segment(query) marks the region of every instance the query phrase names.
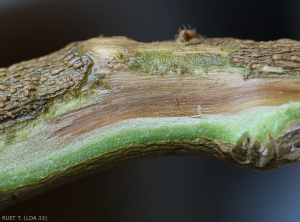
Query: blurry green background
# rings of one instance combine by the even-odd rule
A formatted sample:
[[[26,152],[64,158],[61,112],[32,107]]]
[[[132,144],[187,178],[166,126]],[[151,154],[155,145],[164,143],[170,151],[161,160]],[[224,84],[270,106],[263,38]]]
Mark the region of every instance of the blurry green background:
[[[296,221],[300,221],[300,189],[298,188],[300,180],[300,165],[288,165],[277,171],[265,173],[232,166],[215,159],[203,157],[182,157],[172,156],[133,161],[68,184],[32,198],[1,211],[0,216],[47,215],[49,221],[170,221],[174,222],[199,221],[241,221],[246,222]],[[47,54],[59,49],[73,41],[85,40],[103,34],[107,36],[116,35],[123,35],[139,41],[152,41],[173,39],[179,28],[187,27],[196,28],[199,33],[208,37],[231,37],[260,40],[272,40],[280,38],[290,38],[300,40],[300,1],[265,1],[254,0],[250,1],[218,0],[103,0],[97,1],[87,0],[83,1],[59,0],[0,0],[0,67]]]

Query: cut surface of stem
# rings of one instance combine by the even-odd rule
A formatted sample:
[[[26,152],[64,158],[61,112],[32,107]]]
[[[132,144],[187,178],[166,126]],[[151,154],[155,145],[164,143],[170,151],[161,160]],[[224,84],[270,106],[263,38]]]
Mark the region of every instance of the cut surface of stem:
[[[203,155],[217,157],[229,163],[258,170],[275,170],[285,164],[299,162],[300,154],[300,80],[300,47],[299,42],[287,39],[265,42],[258,42],[228,38],[203,38],[191,31],[182,30],[176,41],[142,43],[123,37],[101,37],[71,44],[59,51],[49,55],[0,69],[0,206],[2,207],[80,176],[111,166],[129,159],[165,155]]]

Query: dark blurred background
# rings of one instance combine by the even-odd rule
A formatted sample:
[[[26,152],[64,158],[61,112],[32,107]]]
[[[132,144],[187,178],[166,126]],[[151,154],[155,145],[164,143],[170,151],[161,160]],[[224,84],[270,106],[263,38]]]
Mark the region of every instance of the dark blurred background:
[[[203,157],[180,157],[172,156],[132,161],[114,168],[65,185],[10,207],[0,212],[0,216],[47,215],[49,221],[139,221],[143,222],[160,221],[184,222],[189,221],[257,221],[300,221],[300,165],[289,165],[273,172],[258,172],[232,166],[215,159]],[[139,41],[152,41],[173,39],[179,28],[187,27],[196,28],[199,33],[208,37],[232,37],[259,40],[272,40],[280,38],[289,38],[300,40],[300,1],[292,0],[281,1],[277,0],[270,1],[256,0],[248,1],[222,0],[101,0],[97,1],[89,0],[80,1],[70,0],[0,0],[0,67],[47,54],[59,49],[73,41],[85,40],[103,34],[107,36],[116,35],[123,35]]]

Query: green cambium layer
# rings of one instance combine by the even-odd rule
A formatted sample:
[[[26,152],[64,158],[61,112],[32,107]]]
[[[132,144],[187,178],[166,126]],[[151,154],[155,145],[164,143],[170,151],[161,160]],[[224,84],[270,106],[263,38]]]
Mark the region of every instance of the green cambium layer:
[[[168,74],[176,74],[180,75],[189,74],[198,74],[205,75],[208,71],[220,68],[221,67],[225,67],[229,68],[231,64],[227,56],[222,56],[216,53],[211,54],[209,53],[201,53],[189,54],[181,56],[173,55],[172,52],[154,51],[148,51],[144,52],[137,52],[134,57],[135,58],[127,63],[127,64],[131,70],[136,71],[140,73],[151,73],[163,75]]]
[[[187,53],[184,55],[175,55],[171,52],[159,51],[146,51],[144,52],[139,52],[135,53],[133,59],[126,59],[126,56],[120,54],[119,57],[127,64],[130,69],[139,73],[146,73],[164,75],[168,74],[187,75],[198,75],[207,76],[209,71],[223,71],[236,72],[242,74],[245,78],[249,78],[280,77],[284,76],[287,77],[299,77],[300,71],[295,69],[290,70],[286,70],[282,73],[272,72],[265,72],[261,71],[251,70],[251,63],[234,63],[230,60],[232,56],[230,52],[227,56],[222,56],[216,53]]]
[[[291,103],[280,106],[274,107],[266,107],[254,108],[246,112],[235,115],[206,115],[203,117],[177,117],[155,118],[144,118],[128,120],[111,126],[102,128],[90,135],[85,135],[75,138],[70,143],[66,143],[64,139],[49,139],[44,141],[40,138],[32,137],[25,141],[10,145],[1,149],[0,156],[0,190],[10,189],[30,182],[38,179],[58,170],[62,170],[68,167],[81,162],[90,158],[94,158],[104,153],[123,147],[127,147],[141,143],[152,143],[158,141],[194,140],[200,137],[205,137],[219,141],[236,143],[241,141],[247,136],[258,139],[265,145],[267,142],[267,131],[274,139],[282,134],[288,123],[300,119],[300,103]]]

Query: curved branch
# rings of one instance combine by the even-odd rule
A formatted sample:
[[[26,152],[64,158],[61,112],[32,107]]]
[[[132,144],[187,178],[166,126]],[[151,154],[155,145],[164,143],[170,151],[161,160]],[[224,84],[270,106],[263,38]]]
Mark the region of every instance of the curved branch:
[[[300,99],[299,95],[300,55],[299,42],[285,39],[266,42],[258,42],[228,38],[205,39],[191,31],[184,30],[179,33],[177,41],[142,43],[123,37],[97,38],[71,44],[62,50],[41,58],[23,62],[0,70],[0,139],[0,206],[2,207],[68,181],[129,159],[165,155],[204,155],[217,157],[229,163],[258,170],[274,170],[289,162],[298,162],[300,157],[300,121]]]

